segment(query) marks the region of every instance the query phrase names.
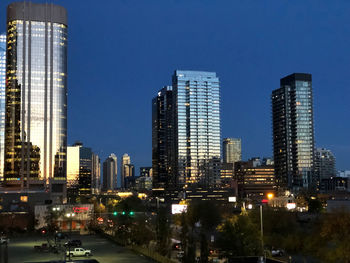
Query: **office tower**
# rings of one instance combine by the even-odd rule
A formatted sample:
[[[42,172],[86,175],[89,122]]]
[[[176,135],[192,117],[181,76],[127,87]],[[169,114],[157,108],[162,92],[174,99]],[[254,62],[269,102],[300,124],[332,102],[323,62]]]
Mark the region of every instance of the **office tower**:
[[[6,34],[4,34],[6,33],[0,34],[0,182],[4,181],[3,180],[4,158],[4,154],[5,132],[5,90],[6,68]]]
[[[100,193],[101,189],[101,168],[100,159],[98,155],[94,153],[92,155],[92,179],[91,183],[92,191],[93,194],[97,194]]]
[[[175,147],[174,164],[173,172],[176,177],[176,185],[182,187],[194,185],[208,187],[214,187],[220,184],[221,139],[220,126],[220,105],[219,80],[215,72],[188,71],[176,70],[172,78],[174,114],[174,143]]]
[[[237,180],[238,186],[238,193],[241,198],[250,198],[254,200],[260,200],[266,198],[268,193],[275,192],[275,182],[274,165],[263,165],[257,161],[256,163],[256,158],[252,159],[247,162],[236,162],[235,167],[235,176]]]
[[[140,175],[138,176],[143,177],[153,177],[153,171],[152,167],[140,167]]]
[[[152,100],[152,157],[153,179],[153,188],[167,188],[175,185],[175,177],[173,172],[172,172],[174,152],[174,140],[173,125],[174,121],[173,116],[173,92],[171,86],[164,86]]]
[[[121,188],[125,188],[125,178],[129,176],[129,167],[126,167],[127,164],[128,166],[131,162],[130,156],[126,153],[122,156],[121,165],[121,174],[120,178],[121,178],[120,186]]]
[[[314,140],[312,78],[310,74],[296,73],[280,79],[280,88],[273,91],[272,96],[273,134],[274,161],[276,178],[276,183],[280,189],[298,190],[301,188],[314,188],[316,184],[315,176],[313,172],[314,162]]]
[[[337,176],[336,175],[335,160],[333,153],[329,150],[322,148],[317,148],[315,152],[315,175],[320,182],[322,179],[326,179]]]
[[[57,201],[64,201],[64,190],[66,178],[67,119],[67,18],[66,11],[63,7],[51,4],[37,4],[23,1],[10,4],[7,9],[7,73],[5,129],[5,154],[4,175],[6,187],[25,189],[37,189],[46,186],[52,194],[52,198]]]
[[[135,169],[133,164],[125,164],[123,167],[123,184],[124,182],[123,188],[128,189],[132,188],[134,186],[135,182]]]
[[[117,159],[116,155],[112,153],[104,162],[103,165],[102,191],[111,191],[115,190],[117,183]]]
[[[234,164],[236,162],[241,161],[242,156],[241,155],[241,139],[235,138],[225,138],[223,141],[223,162],[226,163],[232,163]]]
[[[84,147],[81,142],[77,142],[72,146],[67,146],[67,187],[68,199],[72,201],[76,197],[83,195],[92,195],[93,161],[93,153],[91,149],[92,148]]]

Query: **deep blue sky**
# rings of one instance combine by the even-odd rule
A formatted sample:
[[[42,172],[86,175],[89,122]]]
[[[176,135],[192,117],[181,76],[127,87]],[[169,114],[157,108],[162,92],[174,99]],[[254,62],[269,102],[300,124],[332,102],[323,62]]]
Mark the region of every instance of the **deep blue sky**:
[[[58,0],[53,2],[65,6],[69,15],[69,42],[68,97],[69,101],[68,124],[69,143],[79,140],[90,146],[104,158],[113,151],[120,158],[124,152],[129,153],[135,166],[151,166],[151,99],[163,85],[171,85],[171,75],[175,69],[216,71],[221,81],[222,137],[242,137],[243,158],[272,155],[271,113],[270,96],[272,90],[278,88],[280,78],[294,72],[307,72],[313,75],[315,130],[316,146],[329,148],[336,154],[338,169],[350,169],[350,102],[350,17],[350,1],[309,0],[257,0],[253,1],[239,0],[146,0]],[[5,31],[6,7],[12,1],[0,0],[0,30]]]

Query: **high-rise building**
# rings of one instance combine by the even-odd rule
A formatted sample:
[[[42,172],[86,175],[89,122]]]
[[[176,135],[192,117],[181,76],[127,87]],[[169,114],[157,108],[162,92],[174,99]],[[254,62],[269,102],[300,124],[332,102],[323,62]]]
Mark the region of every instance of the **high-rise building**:
[[[214,187],[220,184],[221,141],[220,112],[220,93],[219,80],[215,72],[189,71],[176,70],[172,78],[174,114],[174,166],[172,170],[176,178],[176,185],[182,187],[192,185],[201,185],[207,187]]]
[[[97,154],[93,153],[92,156],[92,183],[91,181],[92,192],[93,194],[97,194],[100,193],[101,189],[101,165],[99,156]]]
[[[153,177],[153,171],[152,167],[140,167],[140,172],[139,176],[142,177],[142,176],[145,177]]]
[[[157,96],[153,98],[152,103],[152,156],[153,180],[153,188],[167,188],[170,186],[175,184],[175,179],[173,171],[172,173],[174,150],[174,137],[173,128],[174,124],[173,113],[173,92],[171,86],[166,86],[158,92]]]
[[[0,34],[0,182],[4,181],[3,180],[4,158],[4,153],[5,133],[5,91],[6,85],[5,87],[6,71],[6,34],[4,34],[6,33]]]
[[[114,191],[117,185],[117,159],[116,155],[112,153],[104,162],[103,165],[103,170],[102,187],[102,191]]]
[[[23,1],[10,4],[7,9],[7,72],[5,130],[5,153],[4,176],[6,186],[15,189],[36,189],[47,186],[54,200],[63,201],[66,176],[67,121],[67,18],[66,11],[63,7],[51,4],[39,4]]]
[[[135,183],[135,168],[133,164],[125,164],[123,167],[123,171],[124,181],[123,179],[124,184],[123,188],[128,189],[134,187]]]
[[[333,177],[337,175],[336,171],[335,162],[335,158],[332,152],[329,150],[322,148],[317,148],[315,152],[315,175],[319,181]]]
[[[120,186],[121,188],[125,188],[125,178],[129,176],[129,167],[126,167],[127,164],[128,166],[131,162],[130,156],[126,153],[122,156],[121,165],[121,174],[120,178],[121,178]]]
[[[299,190],[301,188],[313,188],[318,184],[313,171],[314,165],[314,132],[313,109],[312,78],[310,74],[298,73],[293,74],[281,79],[280,84],[280,88],[273,91],[271,97],[272,101],[274,161],[277,186],[281,189]]]
[[[90,195],[94,192],[93,179],[100,175],[95,175],[96,170],[94,170],[94,154],[91,149],[92,148],[84,147],[81,142],[77,142],[72,146],[67,146],[67,186],[68,198],[72,201],[74,197],[85,195]]]
[[[223,139],[223,162],[226,163],[230,163],[234,164],[236,162],[241,161],[242,157],[241,148],[241,139],[239,138],[227,138]]]

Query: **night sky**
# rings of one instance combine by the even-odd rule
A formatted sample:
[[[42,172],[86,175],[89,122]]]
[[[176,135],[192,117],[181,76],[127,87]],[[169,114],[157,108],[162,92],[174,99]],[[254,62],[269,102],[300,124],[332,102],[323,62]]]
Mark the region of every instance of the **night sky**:
[[[216,71],[221,83],[221,111],[222,137],[242,137],[243,159],[255,156],[272,156],[272,131],[270,94],[273,89],[279,88],[279,78],[295,72],[311,73],[313,78],[315,131],[316,146],[331,149],[337,158],[337,169],[349,169],[350,143],[350,73],[350,1],[309,0],[257,0],[253,1],[239,0],[108,0],[58,0],[52,2],[62,5],[68,10],[69,22],[68,71],[68,144],[80,140],[101,156],[102,161],[112,152],[116,153],[119,162],[123,153],[127,152],[135,165],[138,176],[138,166],[151,166],[151,100],[162,86],[170,84],[174,69]],[[0,0],[0,31],[6,31],[6,6],[12,1]]]

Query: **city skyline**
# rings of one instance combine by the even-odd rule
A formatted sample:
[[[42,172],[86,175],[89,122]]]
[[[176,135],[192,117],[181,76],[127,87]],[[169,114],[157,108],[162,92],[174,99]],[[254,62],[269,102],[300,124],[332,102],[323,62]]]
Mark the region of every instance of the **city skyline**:
[[[315,147],[322,147],[332,150],[337,160],[337,169],[349,169],[346,162],[350,151],[350,144],[347,135],[349,128],[345,117],[350,113],[346,101],[350,98],[346,88],[349,84],[346,78],[347,61],[335,67],[333,58],[327,65],[319,62],[325,61],[326,57],[316,58],[326,46],[330,48],[329,53],[336,57],[344,57],[336,49],[336,45],[332,42],[330,47],[317,39],[321,39],[316,22],[310,21],[302,11],[300,1],[291,7],[290,17],[283,19],[279,27],[262,30],[272,39],[266,41],[258,37],[259,46],[248,44],[246,52],[242,47],[250,38],[234,27],[239,18],[232,18],[224,10],[224,6],[235,6],[244,13],[251,7],[252,14],[264,19],[263,24],[272,25],[272,19],[266,18],[270,11],[263,7],[261,13],[257,12],[260,6],[253,7],[248,4],[224,2],[216,6],[212,12],[224,13],[218,22],[204,22],[203,29],[197,29],[202,32],[206,26],[209,32],[217,32],[217,37],[205,45],[202,38],[191,42],[185,53],[188,62],[184,62],[184,55],[179,55],[180,49],[176,49],[172,55],[161,55],[152,47],[149,53],[156,55],[154,65],[145,71],[147,55],[140,56],[140,61],[132,71],[129,63],[124,67],[117,63],[117,71],[112,74],[117,77],[115,82],[108,78],[110,88],[103,84],[104,89],[112,94],[104,103],[100,102],[101,97],[93,91],[95,85],[89,83],[97,83],[98,68],[83,57],[77,47],[90,37],[88,31],[70,37],[69,43],[70,63],[68,92],[70,101],[68,115],[69,132],[68,136],[69,144],[77,140],[84,141],[94,149],[103,159],[113,152],[120,156],[127,151],[133,158],[133,162],[137,167],[151,165],[151,106],[149,100],[164,85],[170,84],[166,77],[176,69],[206,70],[217,72],[221,79],[222,111],[222,137],[240,137],[244,143],[242,160],[254,156],[272,156],[271,115],[269,99],[271,91],[278,88],[280,78],[294,72],[309,72],[313,74],[315,123]],[[103,33],[103,38],[124,48],[126,43],[133,39],[125,30],[128,26],[139,32],[131,20],[135,14],[128,3],[115,4],[119,8],[117,21],[131,15],[116,32],[121,33],[123,37],[116,38]],[[277,40],[272,34],[276,29],[284,41],[289,32],[293,32],[305,24],[314,29],[315,33],[302,31],[300,41],[284,42],[286,47],[275,52],[268,48],[269,44]],[[337,19],[332,20],[329,27],[325,24],[320,25],[329,31],[332,26],[337,26],[342,29],[335,33],[335,39],[339,39],[344,29],[341,25],[349,6],[345,4],[344,11],[323,4],[313,13],[320,16],[326,8],[331,18],[339,11]],[[79,4],[66,1],[52,1],[68,9],[71,33],[77,33],[80,24],[76,9]],[[153,37],[146,38],[146,47],[148,42],[154,44],[154,40],[172,25],[160,27],[160,33],[154,32],[158,20],[149,18],[145,11],[138,11],[147,21],[145,26],[150,26]],[[153,0],[146,9],[154,14],[173,8],[175,12],[179,7],[174,3],[162,4],[157,9]],[[110,123],[109,119],[99,117],[113,109],[116,113],[123,112],[122,116],[117,116],[109,128],[103,123]],[[261,27],[249,22],[240,15],[235,13],[243,21],[239,25],[252,32]],[[121,98],[130,98],[136,89],[138,94],[133,101],[134,105],[127,112],[125,103]],[[214,6],[208,1],[198,12],[199,18],[203,17]],[[237,40],[237,44],[233,43],[233,33],[224,38],[225,33],[230,32],[229,25],[234,32],[243,34],[242,38]],[[292,11],[299,11],[301,19],[294,28],[290,25],[293,17]],[[119,51],[108,48],[113,58],[120,58],[125,63],[125,58]],[[93,128],[86,126],[87,120],[84,113],[96,122]],[[140,72],[140,82],[129,78],[132,72]],[[182,28],[186,36],[194,31],[195,24],[186,29]],[[94,2],[86,1],[85,11],[89,13]],[[334,90],[338,87],[343,95],[329,94],[328,90]],[[280,54],[286,54],[287,65],[283,65],[283,60],[276,57]],[[79,59],[84,59],[86,67],[78,70]],[[317,45],[311,49],[308,42],[311,36]],[[11,1],[3,1],[0,5],[3,11]],[[81,78],[89,70],[91,74],[87,81]],[[196,8],[198,1],[192,1],[188,8]],[[158,77],[151,80],[147,75],[153,76],[158,69]],[[256,66],[251,69],[246,64],[253,61]],[[274,8],[283,10],[286,6],[279,4]],[[271,59],[264,57],[262,53],[272,54]],[[5,22],[0,26],[1,32],[5,31]],[[139,126],[144,127],[142,134],[137,131]],[[183,47],[184,40],[178,39],[180,47]],[[221,59],[214,59],[214,53],[218,53]],[[198,58],[205,53],[207,61]],[[214,47],[214,42],[218,44],[222,51]],[[304,48],[303,54],[298,55],[298,50]],[[135,46],[125,50],[129,54]],[[241,68],[231,61],[239,61]],[[220,31],[214,31],[215,26],[219,26]],[[225,51],[229,59],[223,59]],[[164,67],[164,59],[170,63]],[[216,41],[225,40],[223,45]],[[281,28],[286,28],[285,32],[280,32]],[[136,62],[135,57],[131,57],[132,62]],[[82,93],[82,85],[87,93]],[[251,107],[244,107],[251,102]],[[82,47],[82,51],[86,51],[86,47]],[[95,58],[91,61],[100,62]],[[95,43],[92,37],[91,45]],[[157,64],[161,59],[163,64]],[[267,69],[261,68],[267,64]],[[197,43],[198,50],[194,49]],[[330,118],[335,115],[339,118]],[[102,11],[97,8],[97,13]],[[246,53],[252,52],[253,56]],[[237,53],[241,49],[242,54]]]

